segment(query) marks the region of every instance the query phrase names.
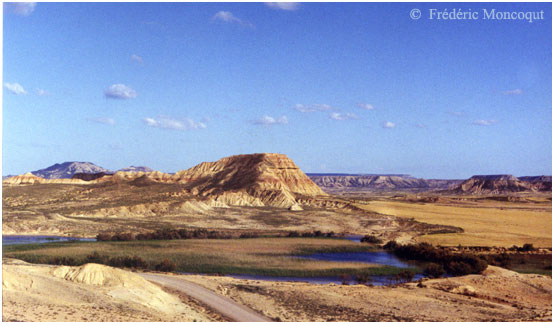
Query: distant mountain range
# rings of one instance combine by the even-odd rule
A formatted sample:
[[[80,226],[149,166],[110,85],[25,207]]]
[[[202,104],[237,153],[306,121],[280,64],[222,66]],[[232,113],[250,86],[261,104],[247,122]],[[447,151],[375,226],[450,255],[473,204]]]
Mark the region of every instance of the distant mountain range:
[[[444,193],[463,194],[495,194],[528,191],[552,191],[552,176],[526,176],[517,178],[512,175],[476,175],[467,180],[453,179],[427,179],[417,178],[404,174],[356,174],[334,173],[306,173],[309,178],[322,189],[333,191],[347,190],[392,191],[398,190],[419,191],[439,191]],[[43,169],[29,172],[33,175],[46,179],[79,179],[87,181],[91,181],[107,175],[111,175],[118,171],[130,173],[135,172],[149,173],[154,172],[151,168],[144,166],[131,166],[114,171],[109,170],[89,162],[63,162]]]
[[[104,172],[105,173],[111,173],[108,169],[103,168],[89,162],[66,162],[59,164],[55,164],[44,169],[33,171],[30,172],[34,175],[46,179],[63,179],[72,178],[74,174],[79,173],[86,173],[88,174]]]
[[[457,180],[423,179],[401,174],[399,175],[378,175],[370,174],[364,175],[342,174],[319,174],[307,174],[316,184],[325,190],[337,191],[346,190],[393,191],[398,190],[421,191],[439,191],[443,193],[462,194],[501,194],[514,192],[533,191],[552,191],[552,176],[528,176],[517,178],[512,175],[477,175],[465,180]]]
[[[381,191],[385,190],[415,190],[422,191],[440,189],[447,189],[462,182],[464,180],[449,180],[427,179],[415,178],[409,175],[401,174],[387,174],[383,175],[371,174],[323,174],[319,173],[315,174],[309,173],[308,176],[319,186],[324,189],[337,190],[345,189],[366,190],[377,190]]]
[[[148,167],[142,166],[132,166],[115,171],[112,171],[96,165],[90,162],[75,162],[70,162],[58,163],[43,169],[30,172],[34,175],[46,179],[67,179],[72,178],[76,175],[81,179],[83,174],[112,174],[118,171],[129,172],[152,172],[153,170]]]

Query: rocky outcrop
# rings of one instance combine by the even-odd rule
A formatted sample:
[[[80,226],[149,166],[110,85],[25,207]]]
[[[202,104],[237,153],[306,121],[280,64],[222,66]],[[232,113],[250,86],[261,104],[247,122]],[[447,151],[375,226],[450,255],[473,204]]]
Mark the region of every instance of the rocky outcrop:
[[[519,179],[511,175],[475,175],[470,178],[451,190],[452,193],[465,194],[500,194],[529,191],[537,191],[529,182],[519,180]]]
[[[517,178],[521,181],[524,181],[530,183],[535,190],[542,191],[552,191],[552,176],[547,176],[544,175],[540,176],[526,176]]]
[[[260,202],[264,205],[278,207],[289,208],[296,204],[297,197],[304,196],[322,196],[326,195],[311,179],[302,172],[297,165],[284,154],[261,153],[257,154],[239,155],[228,157],[215,162],[204,162],[190,169],[177,172],[172,178],[176,182],[187,184],[192,193],[203,196],[215,196],[224,201],[228,205],[241,205],[245,203],[256,205]]]
[[[42,183],[46,182],[44,178],[38,177],[29,172],[22,175],[13,176],[3,180],[3,184],[14,185],[36,184]]]

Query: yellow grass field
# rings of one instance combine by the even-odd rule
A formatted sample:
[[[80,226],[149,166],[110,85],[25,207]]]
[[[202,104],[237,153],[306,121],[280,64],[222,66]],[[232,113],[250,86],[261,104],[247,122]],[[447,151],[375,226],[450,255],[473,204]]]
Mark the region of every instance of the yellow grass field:
[[[465,233],[427,235],[419,237],[418,240],[445,246],[455,246],[459,244],[469,246],[498,246],[509,247],[515,245],[521,246],[526,243],[531,243],[537,247],[552,247],[552,209],[550,203],[531,203],[493,202],[437,204],[427,203],[416,203],[393,201],[373,201],[368,204],[360,205],[361,208],[379,213],[414,219],[425,223],[457,226],[464,229]]]

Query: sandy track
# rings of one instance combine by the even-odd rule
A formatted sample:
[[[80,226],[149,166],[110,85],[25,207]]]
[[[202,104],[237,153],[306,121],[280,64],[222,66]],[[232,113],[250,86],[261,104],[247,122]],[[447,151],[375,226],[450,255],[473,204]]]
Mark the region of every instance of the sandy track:
[[[142,273],[141,276],[150,281],[162,284],[174,289],[176,289],[204,303],[218,312],[234,321],[241,322],[270,322],[272,320],[244,306],[239,304],[228,298],[224,297],[196,284],[189,282],[181,278],[176,278],[165,275]]]

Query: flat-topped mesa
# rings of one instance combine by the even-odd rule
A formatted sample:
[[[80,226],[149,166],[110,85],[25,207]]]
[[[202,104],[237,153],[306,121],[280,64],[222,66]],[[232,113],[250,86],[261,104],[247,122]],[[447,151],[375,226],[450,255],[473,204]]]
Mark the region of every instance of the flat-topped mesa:
[[[502,194],[514,192],[533,191],[537,190],[528,182],[522,181],[511,175],[475,175],[462,183],[453,189],[453,192],[475,194]]]
[[[175,181],[188,184],[191,192],[206,196],[216,196],[231,192],[242,192],[259,199],[267,205],[289,208],[296,204],[296,196],[322,196],[326,195],[310,178],[306,176],[294,162],[285,155],[270,153],[259,153],[230,156],[215,162],[205,162],[187,170],[177,172],[173,177]]]

